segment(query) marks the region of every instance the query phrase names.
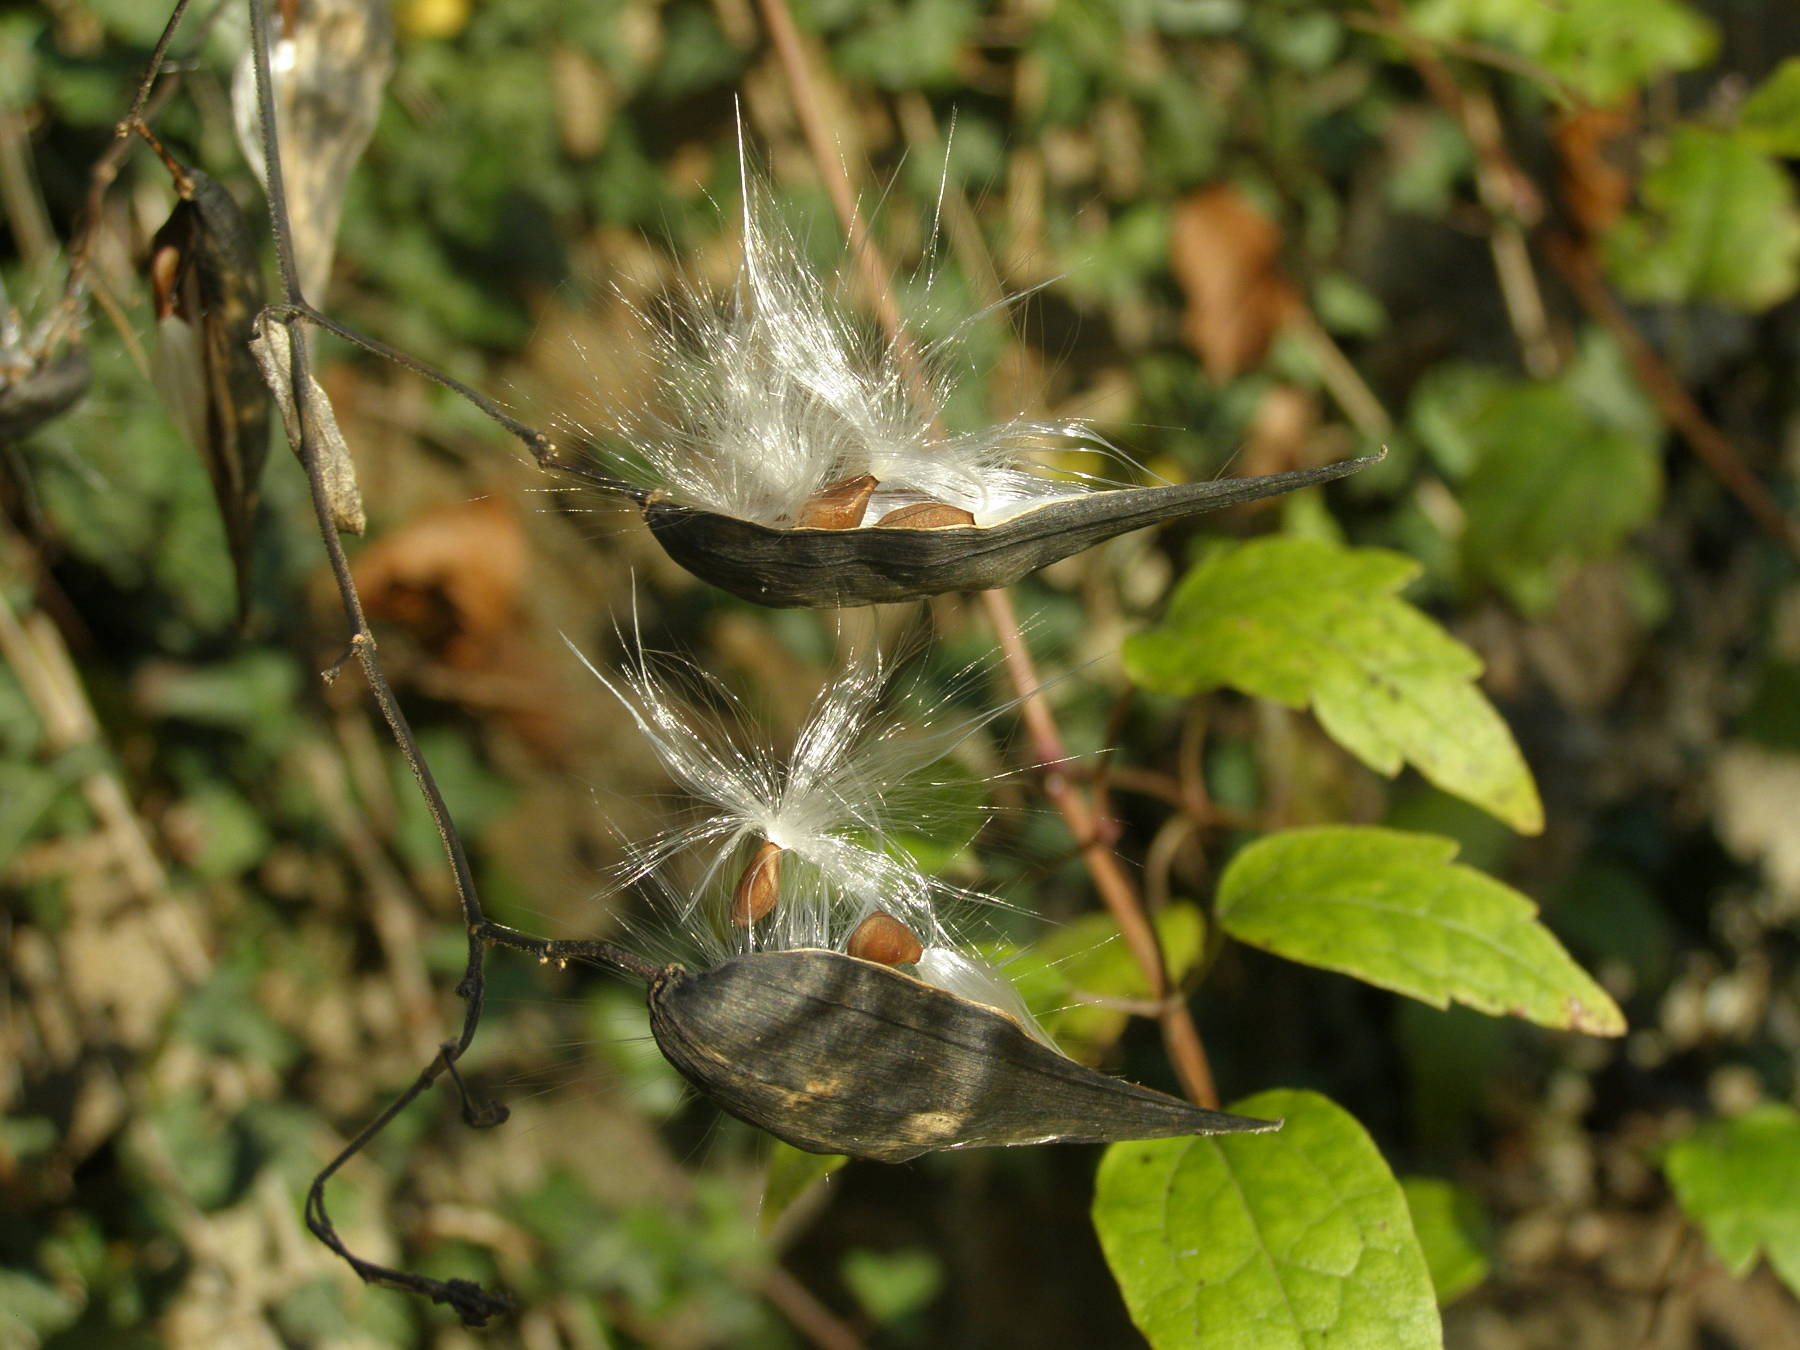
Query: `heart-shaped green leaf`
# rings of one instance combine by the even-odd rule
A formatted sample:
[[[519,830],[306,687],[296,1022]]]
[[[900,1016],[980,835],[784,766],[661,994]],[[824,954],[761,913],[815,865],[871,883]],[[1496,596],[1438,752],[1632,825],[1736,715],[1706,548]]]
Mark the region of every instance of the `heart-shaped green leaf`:
[[[1330,1100],[1312,1092],[1277,1090],[1247,1098],[1232,1109],[1287,1118],[1281,1132],[1261,1136],[1194,1138],[1113,1145],[1100,1166],[1093,1214],[1101,1244],[1134,1321],[1156,1350],[1432,1350],[1443,1344],[1434,1291],[1401,1188],[1362,1126]]]

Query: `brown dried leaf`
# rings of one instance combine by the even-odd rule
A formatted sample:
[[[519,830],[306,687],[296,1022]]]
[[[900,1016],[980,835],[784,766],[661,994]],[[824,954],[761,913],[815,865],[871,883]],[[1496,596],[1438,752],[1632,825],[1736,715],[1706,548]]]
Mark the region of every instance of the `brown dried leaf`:
[[[1593,238],[1603,234],[1621,217],[1631,199],[1633,146],[1639,120],[1635,99],[1617,108],[1587,107],[1577,109],[1555,122],[1553,136],[1559,155],[1558,187],[1565,207],[1584,233]]]
[[[1280,237],[1277,227],[1233,185],[1221,184],[1193,193],[1176,206],[1171,228],[1170,266],[1189,303],[1183,318],[1183,334],[1211,378],[1222,383],[1259,363],[1275,333],[1300,299],[1279,271]]]
[[[357,560],[353,570],[369,613],[406,628],[447,665],[463,671],[482,671],[503,664],[504,653],[522,629],[521,596],[527,568],[527,545],[524,530],[513,510],[499,499],[485,498],[428,511],[374,542]]]

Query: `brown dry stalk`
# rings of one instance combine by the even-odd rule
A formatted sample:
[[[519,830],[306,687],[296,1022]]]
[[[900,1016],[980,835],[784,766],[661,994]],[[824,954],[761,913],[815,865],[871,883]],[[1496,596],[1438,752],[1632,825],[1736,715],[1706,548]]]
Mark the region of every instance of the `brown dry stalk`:
[[[1007,590],[989,590],[980,594],[1012,682],[1022,701],[1022,712],[1043,777],[1043,790],[1068,825],[1103,903],[1112,915],[1161,1010],[1159,1022],[1166,1049],[1187,1094],[1198,1105],[1216,1109],[1220,1103],[1206,1055],[1185,999],[1174,998],[1159,942],[1138,890],[1104,838],[1089,802],[1071,780],[1056,767],[1068,758],[1058,724],[1044,696]],[[759,0],[767,30],[781,65],[795,113],[822,180],[845,229],[883,328],[905,356],[909,353],[890,281],[891,273],[856,208],[856,198],[846,169],[833,143],[812,64],[785,0]]]

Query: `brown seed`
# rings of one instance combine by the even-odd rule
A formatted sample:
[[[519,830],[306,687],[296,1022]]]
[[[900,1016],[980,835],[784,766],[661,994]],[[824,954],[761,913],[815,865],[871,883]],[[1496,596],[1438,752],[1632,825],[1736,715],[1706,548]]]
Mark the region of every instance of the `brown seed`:
[[[877,484],[876,478],[869,474],[861,474],[827,486],[810,498],[800,512],[795,522],[796,528],[841,529],[854,528],[862,523],[870,498]]]
[[[876,528],[894,528],[923,529],[972,525],[976,522],[973,514],[961,508],[934,501],[928,501],[901,507],[887,513],[876,522]]]
[[[846,954],[888,966],[911,964],[919,960],[923,952],[923,947],[916,935],[904,924],[885,912],[876,911],[863,920],[852,933],[846,945]]]
[[[748,927],[764,918],[773,910],[779,895],[779,858],[782,850],[772,842],[766,840],[757,850],[734,889],[730,907],[730,920],[737,926]]]

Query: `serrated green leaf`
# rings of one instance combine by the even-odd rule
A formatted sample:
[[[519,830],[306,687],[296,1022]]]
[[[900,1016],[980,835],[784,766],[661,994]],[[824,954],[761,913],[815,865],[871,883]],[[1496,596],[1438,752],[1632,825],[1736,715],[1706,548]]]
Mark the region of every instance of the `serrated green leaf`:
[[[762,1233],[768,1234],[786,1211],[815,1184],[840,1168],[850,1160],[845,1155],[809,1153],[776,1139],[773,1144],[765,1180],[760,1219]]]
[[[1626,294],[1638,300],[1677,303],[1705,301],[1749,311],[1763,310],[1791,295],[1800,279],[1800,217],[1792,184],[1782,167],[1739,134],[1683,125],[1670,136],[1662,160],[1644,176],[1639,189],[1641,208],[1621,218],[1603,241],[1608,273]]]
[[[1415,1232],[1424,1253],[1440,1306],[1446,1306],[1486,1279],[1490,1264],[1484,1246],[1486,1218],[1473,1194],[1445,1179],[1412,1175],[1401,1180]]]
[[[1127,669],[1140,685],[1173,693],[1196,693],[1227,685],[1298,708],[1310,704],[1326,732],[1375,771],[1392,776],[1408,761],[1439,788],[1477,804],[1525,834],[1542,830],[1542,808],[1533,779],[1506,725],[1474,683],[1482,668],[1478,657],[1396,593],[1421,570],[1414,560],[1385,550],[1345,548],[1317,540],[1275,537],[1220,550],[1201,562],[1177,585],[1161,626],[1127,640],[1123,653]]]
[[[1260,839],[1234,857],[1220,880],[1216,903],[1217,920],[1234,938],[1291,960],[1347,974],[1444,1009],[1454,1001],[1488,1014],[1517,1016],[1548,1027],[1619,1036],[1627,1028],[1617,1005],[1573,960],[1540,922],[1532,900],[1494,879],[1454,861],[1458,845],[1448,838],[1369,827],[1324,827],[1286,831]]]
[[[1657,75],[1695,68],[1709,60],[1718,42],[1714,25],[1681,0],[1563,0],[1553,5],[1534,0],[1420,0],[1409,7],[1413,24],[1422,32],[1439,39],[1474,39],[1498,44],[1521,53],[1591,102],[1612,103]]]
[[[1700,1223],[1712,1248],[1735,1276],[1745,1275],[1761,1252],[1787,1287],[1800,1296],[1800,1113],[1787,1104],[1765,1104],[1733,1118],[1709,1122],[1669,1148],[1663,1166],[1682,1210]]]
[[[1800,159],[1800,55],[1783,61],[1775,70],[1746,100],[1741,110],[1740,126],[1747,142],[1765,153]]]
[[[1364,1129],[1343,1109],[1316,1093],[1278,1089],[1232,1104],[1231,1111],[1286,1119],[1279,1133],[1123,1143],[1109,1147],[1099,1168],[1093,1214],[1101,1245],[1135,1323],[1156,1350],[1421,1350],[1443,1344],[1431,1281],[1399,1186]]]

